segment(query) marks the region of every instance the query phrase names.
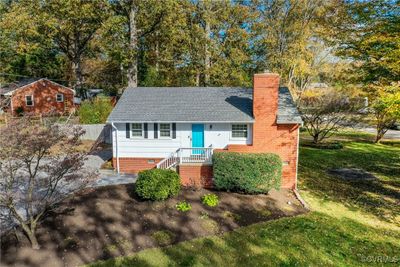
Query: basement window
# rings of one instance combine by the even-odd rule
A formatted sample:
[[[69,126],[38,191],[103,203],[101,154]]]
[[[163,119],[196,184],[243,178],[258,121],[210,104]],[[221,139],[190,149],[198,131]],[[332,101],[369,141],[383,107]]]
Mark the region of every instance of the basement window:
[[[246,124],[232,124],[232,130],[231,134],[232,138],[245,139],[247,138],[248,134],[248,125]]]
[[[26,106],[33,106],[33,96],[31,95],[26,95],[25,98],[26,102]]]

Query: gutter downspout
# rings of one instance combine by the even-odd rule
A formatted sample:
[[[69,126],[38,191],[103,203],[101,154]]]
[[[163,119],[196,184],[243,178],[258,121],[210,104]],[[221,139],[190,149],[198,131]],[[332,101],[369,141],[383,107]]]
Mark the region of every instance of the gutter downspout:
[[[297,133],[297,157],[296,166],[295,183],[295,187],[293,191],[296,197],[300,202],[306,210],[310,210],[310,206],[308,204],[301,196],[298,191],[297,185],[298,183],[298,169],[299,155],[299,151],[300,133],[300,126],[304,125],[302,124],[298,126]]]
[[[113,121],[111,124],[113,129],[115,130],[115,146],[116,158],[117,172],[119,175],[120,171],[120,168],[118,152],[118,130],[114,124]]]
[[[295,189],[297,192],[298,176],[298,171],[299,155],[299,143],[300,139],[299,141],[300,135],[300,126],[299,124],[297,131],[297,156],[296,165],[295,182]]]

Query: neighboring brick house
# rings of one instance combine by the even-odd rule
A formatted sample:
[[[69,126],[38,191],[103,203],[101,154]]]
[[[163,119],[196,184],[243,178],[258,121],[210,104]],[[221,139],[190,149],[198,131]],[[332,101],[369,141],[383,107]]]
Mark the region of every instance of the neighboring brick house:
[[[157,168],[174,168],[179,172],[184,185],[201,182],[208,187],[212,182],[212,164],[211,159],[213,151],[230,151],[246,153],[254,153],[269,152],[278,154],[283,162],[283,168],[282,187],[295,189],[297,184],[297,174],[299,127],[302,122],[301,118],[293,102],[291,94],[287,88],[279,86],[279,75],[270,73],[255,74],[253,88],[211,87],[202,88],[196,87],[127,88],[107,120],[113,126],[113,164],[118,172],[129,173],[136,173],[144,169]]]
[[[0,98],[8,100],[7,112],[11,112],[14,116],[22,112],[25,114],[44,115],[55,114],[67,114],[73,112],[75,108],[74,105],[74,97],[75,91],[72,89],[44,78],[42,79],[28,79],[0,88]]]

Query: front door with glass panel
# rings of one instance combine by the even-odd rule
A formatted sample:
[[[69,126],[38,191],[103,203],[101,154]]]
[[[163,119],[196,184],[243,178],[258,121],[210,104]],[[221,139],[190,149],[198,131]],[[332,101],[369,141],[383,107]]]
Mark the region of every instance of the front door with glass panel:
[[[204,146],[204,124],[192,124],[192,147],[199,147],[203,148]],[[199,149],[195,150],[196,149],[192,150],[192,154],[203,154],[204,152],[204,151]]]

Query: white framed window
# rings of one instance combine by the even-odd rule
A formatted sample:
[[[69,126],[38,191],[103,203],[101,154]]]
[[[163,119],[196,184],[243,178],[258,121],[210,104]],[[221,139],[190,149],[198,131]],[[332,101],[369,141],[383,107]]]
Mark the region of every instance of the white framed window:
[[[32,106],[34,105],[33,96],[34,95],[27,95],[25,96],[26,106]]]
[[[232,126],[231,137],[234,139],[247,139],[248,135],[248,125],[246,124],[232,124]]]
[[[131,126],[131,137],[134,138],[142,138],[144,136],[143,131],[143,124],[141,123],[132,123]]]
[[[159,138],[171,138],[172,136],[172,127],[170,123],[160,123],[159,126]]]
[[[64,100],[64,95],[60,93],[57,93],[56,96],[56,101],[59,102],[63,102]]]

